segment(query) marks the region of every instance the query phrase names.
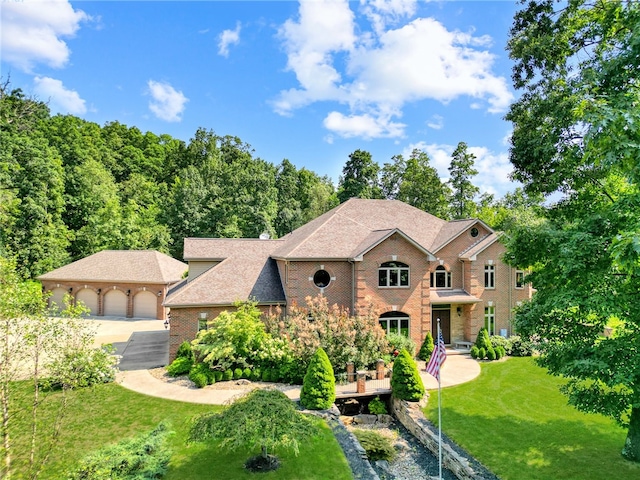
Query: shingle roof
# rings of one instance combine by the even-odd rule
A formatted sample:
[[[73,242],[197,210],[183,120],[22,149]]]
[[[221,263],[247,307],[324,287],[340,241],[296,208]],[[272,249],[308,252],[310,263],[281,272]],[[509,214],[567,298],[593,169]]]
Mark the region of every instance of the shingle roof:
[[[188,270],[188,265],[173,258],[154,250],[104,250],[39,276],[39,280],[47,280],[128,283],[141,283],[172,284],[180,281],[184,273]]]
[[[480,239],[466,250],[460,253],[459,256],[460,258],[465,259],[474,260],[474,257],[481,252],[497,241],[498,241],[502,233],[500,232],[493,232]]]
[[[236,239],[209,239],[187,238],[185,242],[185,258],[198,259],[216,259],[222,261],[191,281],[184,283],[170,293],[165,302],[165,306],[172,307],[180,306],[229,305],[236,301],[255,300],[261,303],[285,303],[285,297],[275,260],[271,258],[271,252],[281,244],[282,240]]]
[[[351,199],[282,238],[284,244],[273,253],[274,258],[292,259],[352,259],[367,247],[362,246],[368,238],[374,241],[380,235],[379,231],[398,229],[427,251],[432,251],[440,231],[449,223],[434,216],[400,201],[390,200]]]

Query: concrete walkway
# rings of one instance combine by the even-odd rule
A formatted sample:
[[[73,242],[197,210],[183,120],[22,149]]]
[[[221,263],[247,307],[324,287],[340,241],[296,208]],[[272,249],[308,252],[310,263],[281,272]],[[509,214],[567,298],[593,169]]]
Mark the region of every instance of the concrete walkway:
[[[239,389],[221,389],[211,386],[200,389],[195,387],[191,388],[165,382],[154,377],[146,370],[132,370],[118,373],[116,381],[126,388],[142,394],[168,399],[193,403],[222,405],[227,403],[235,397],[243,395],[247,391]],[[470,381],[477,377],[480,373],[480,364],[467,355],[450,352],[441,370],[442,388]],[[419,362],[418,366],[420,370],[421,376],[427,390],[437,389],[438,385],[436,380],[424,371],[424,362]],[[282,389],[286,395],[293,400],[299,400],[300,386],[288,386]],[[349,385],[337,386],[337,390],[354,388]]]

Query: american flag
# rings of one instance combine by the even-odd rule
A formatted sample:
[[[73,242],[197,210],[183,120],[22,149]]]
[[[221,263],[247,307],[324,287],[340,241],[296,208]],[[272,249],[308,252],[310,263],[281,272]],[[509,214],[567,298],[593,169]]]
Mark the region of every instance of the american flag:
[[[440,373],[440,369],[442,365],[446,359],[446,353],[444,341],[441,330],[439,332],[437,341],[433,352],[426,366],[426,372],[433,376],[439,380]]]

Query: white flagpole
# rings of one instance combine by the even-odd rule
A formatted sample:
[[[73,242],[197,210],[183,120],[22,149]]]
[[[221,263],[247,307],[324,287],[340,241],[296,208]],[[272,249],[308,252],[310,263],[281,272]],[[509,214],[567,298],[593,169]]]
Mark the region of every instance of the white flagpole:
[[[438,368],[438,417],[439,449],[439,480],[442,480],[442,428],[441,405],[441,364]],[[437,318],[437,340],[439,343],[441,333],[440,318]]]

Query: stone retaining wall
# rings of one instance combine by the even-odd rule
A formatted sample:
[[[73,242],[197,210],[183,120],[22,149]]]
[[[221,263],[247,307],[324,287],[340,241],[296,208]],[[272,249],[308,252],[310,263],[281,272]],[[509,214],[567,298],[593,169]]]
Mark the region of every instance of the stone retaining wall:
[[[422,409],[426,403],[422,402],[408,402],[391,397],[390,402],[391,411],[394,417],[403,424],[406,429],[414,436],[437,457],[439,453],[439,449],[438,434],[431,429],[432,425],[424,416]],[[471,466],[469,460],[455,451],[449,444],[443,442],[442,447],[442,460],[443,466],[451,471],[461,480],[483,480],[485,477],[475,472]]]

